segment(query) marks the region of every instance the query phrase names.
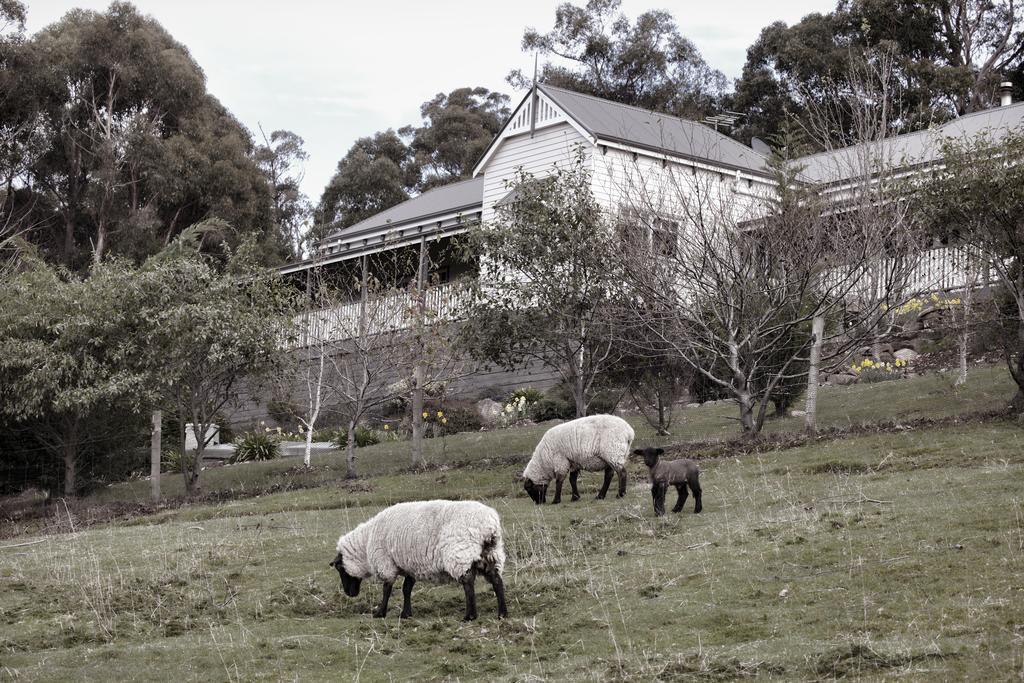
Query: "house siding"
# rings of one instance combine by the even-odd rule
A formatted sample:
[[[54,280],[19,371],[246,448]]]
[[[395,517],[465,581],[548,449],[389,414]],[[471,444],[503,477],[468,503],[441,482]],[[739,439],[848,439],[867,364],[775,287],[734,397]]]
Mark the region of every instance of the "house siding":
[[[592,153],[593,145],[568,123],[560,123],[536,131],[533,137],[526,133],[507,138],[499,143],[499,147],[481,170],[484,176],[482,215],[484,223],[494,220],[494,204],[502,199],[509,191],[508,182],[515,180],[518,168],[539,176],[549,173],[555,165],[564,165],[570,162],[578,145],[582,145],[585,153]]]

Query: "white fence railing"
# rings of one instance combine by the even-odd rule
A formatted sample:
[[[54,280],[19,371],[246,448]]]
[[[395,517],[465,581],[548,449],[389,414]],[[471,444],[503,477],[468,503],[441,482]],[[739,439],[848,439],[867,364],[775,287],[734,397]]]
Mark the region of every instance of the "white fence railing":
[[[883,297],[895,289],[908,296],[981,287],[996,283],[996,275],[986,264],[985,260],[965,247],[941,247],[925,251],[914,263],[889,259],[881,259],[858,273],[858,282],[849,282],[850,272],[831,271],[825,277],[826,286],[837,291],[842,290],[850,297],[871,299]]]
[[[410,292],[396,292],[389,295],[370,298],[364,309],[358,300],[327,309],[307,312],[297,316],[295,322],[297,333],[293,345],[300,348],[325,343],[342,341],[364,334],[380,334],[409,328],[413,326],[419,313],[416,295]],[[427,288],[424,297],[423,314],[427,324],[456,320],[464,309],[470,293],[466,281],[456,281]]]

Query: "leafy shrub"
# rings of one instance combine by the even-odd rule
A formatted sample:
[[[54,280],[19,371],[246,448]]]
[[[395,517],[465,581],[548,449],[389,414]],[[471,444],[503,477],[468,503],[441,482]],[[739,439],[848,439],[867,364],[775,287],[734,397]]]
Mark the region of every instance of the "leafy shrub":
[[[375,445],[381,442],[381,437],[379,433],[369,428],[362,426],[356,426],[354,433],[355,443],[355,448],[360,448]],[[330,441],[339,449],[345,449],[348,444],[348,433],[346,428],[340,428],[333,432]]]
[[[528,405],[537,403],[545,397],[544,392],[538,389],[531,387],[518,388],[510,394],[504,403],[511,403],[517,401],[521,398],[525,398],[525,400]]]
[[[180,451],[176,449],[170,449],[165,451],[161,455],[161,472],[166,473],[182,473],[182,457]]]
[[[450,403],[442,410],[438,410],[429,415],[428,422],[431,426],[431,430],[436,435],[446,435],[460,432],[479,431],[482,427],[482,422],[475,406],[458,403]]]
[[[279,454],[279,446],[276,438],[267,432],[252,431],[245,433],[235,441],[235,451],[228,462],[235,463],[276,459]]]
[[[541,422],[559,419],[570,419],[575,417],[575,407],[568,402],[562,399],[554,397],[545,397],[532,406],[530,414],[531,419],[535,422]]]
[[[369,428],[358,426],[355,430],[355,444],[357,448],[361,448],[378,444],[381,442],[381,436],[374,430]]]

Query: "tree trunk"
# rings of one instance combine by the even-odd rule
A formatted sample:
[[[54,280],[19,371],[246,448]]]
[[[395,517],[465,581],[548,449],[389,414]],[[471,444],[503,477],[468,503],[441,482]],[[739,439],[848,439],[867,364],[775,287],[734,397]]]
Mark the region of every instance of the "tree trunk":
[[[960,333],[959,344],[959,364],[958,373],[953,386],[961,386],[965,384],[967,380],[968,370],[968,346],[969,342],[968,333],[966,328]]]
[[[788,402],[784,399],[774,399],[775,417],[778,418],[785,418],[787,414],[788,410]]]
[[[154,410],[152,414],[151,449],[151,497],[153,502],[159,502],[161,495],[160,475],[161,473],[161,448],[162,426],[162,414],[160,410]]]
[[[315,417],[313,417],[313,422],[307,423],[306,426],[305,453],[304,451],[304,466],[308,469],[311,465],[311,447],[313,436],[313,425],[315,422]]]
[[[304,466],[308,469],[311,465],[311,446],[313,438],[313,431],[321,408],[325,350],[321,344],[319,351],[319,364],[315,387],[311,392],[311,410],[308,416],[308,420],[303,422],[306,429],[306,442],[304,456]]]
[[[424,402],[424,393],[422,385],[423,379],[423,369],[418,363],[414,370],[414,385],[412,393],[411,409],[412,441],[412,462],[414,466],[421,467],[425,465],[424,448],[424,434],[425,428],[423,416]]]
[[[742,428],[744,436],[756,436],[760,430],[757,419],[754,414],[755,409],[757,405],[750,391],[743,390],[736,392],[736,402],[739,406],[739,426]]]
[[[346,451],[346,479],[355,479],[357,475],[355,464],[355,431],[356,423],[354,419],[349,421],[347,436]]]
[[[420,241],[420,247],[416,286],[416,335],[417,343],[415,363],[413,373],[412,412],[412,465],[420,468],[426,464],[424,453],[424,424],[423,420],[424,390],[426,370],[424,366],[423,331],[425,324],[425,300],[427,257],[426,237],[422,237]]]
[[[585,351],[584,347],[585,331],[584,323],[581,322],[579,348],[575,356],[575,380],[573,390],[576,407],[576,418],[585,417],[587,411],[586,390],[586,386],[584,378],[584,355]]]
[[[68,497],[72,497],[76,495],[77,481],[77,437],[73,427],[69,434],[65,434],[63,461],[64,459],[64,494]]]
[[[666,419],[666,402],[661,391],[655,391],[656,396],[658,416],[658,427],[657,434],[663,436],[669,436],[670,434],[668,430],[669,423]],[[670,409],[667,415],[671,416]]]
[[[824,317],[815,315],[812,321],[812,344],[811,344],[805,407],[805,429],[810,432],[815,432],[817,428],[816,415],[819,384],[819,370],[824,332]]]

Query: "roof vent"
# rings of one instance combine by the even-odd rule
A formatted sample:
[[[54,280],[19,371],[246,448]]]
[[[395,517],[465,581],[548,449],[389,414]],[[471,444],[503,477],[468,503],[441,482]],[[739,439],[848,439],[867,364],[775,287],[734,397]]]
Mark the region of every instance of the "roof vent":
[[[1013,103],[1013,99],[1012,95],[1013,91],[1013,84],[1009,81],[1000,82],[999,88],[1000,96],[1000,106],[1007,106]]]

